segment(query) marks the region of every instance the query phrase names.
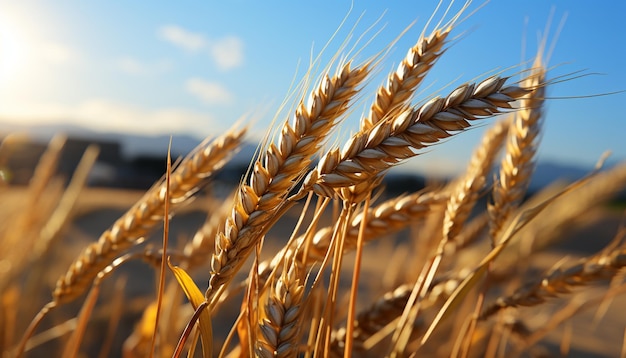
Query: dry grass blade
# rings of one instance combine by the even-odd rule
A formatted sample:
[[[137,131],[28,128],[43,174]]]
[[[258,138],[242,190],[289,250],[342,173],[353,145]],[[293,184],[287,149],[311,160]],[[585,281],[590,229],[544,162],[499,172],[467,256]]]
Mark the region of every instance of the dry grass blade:
[[[170,195],[172,166],[171,159],[171,136],[168,148],[166,164],[165,185],[163,221],[163,230],[162,253],[161,264],[158,279],[157,304],[156,315],[154,325],[155,329],[152,335],[149,356],[150,358],[154,357],[154,353],[157,343],[157,336],[165,290],[165,279],[167,254],[167,250],[169,239],[169,220],[170,204],[171,200]]]
[[[453,91],[446,98],[436,97],[420,107],[406,110],[392,119],[380,122],[370,130],[359,132],[348,141],[342,150],[334,149],[325,154],[316,168],[306,179],[302,190],[313,190],[318,194],[324,196],[334,196],[334,189],[357,185],[371,180],[403,160],[415,156],[419,150],[461,131],[470,126],[470,121],[493,116],[505,109],[510,109],[513,101],[528,93],[529,89],[514,85],[504,86],[508,78],[493,76],[477,84],[464,84]]]
[[[43,254],[54,242],[61,232],[63,228],[67,223],[77,200],[88,179],[89,174],[99,154],[99,150],[97,146],[91,144],[85,151],[77,167],[67,188],[60,199],[57,207],[41,230],[40,237],[34,248],[34,256],[37,257]]]
[[[368,65],[352,68],[349,62],[339,68],[338,73],[332,76],[325,75],[306,102],[302,100],[295,113],[292,126],[287,122],[283,126],[277,145],[271,144],[265,153],[254,165],[248,185],[242,185],[237,195],[232,213],[225,224],[224,230],[217,235],[215,253],[212,259],[212,271],[206,298],[211,297],[219,287],[227,283],[241,266],[264,231],[273,220],[280,207],[284,206],[286,197],[295,184],[296,179],[302,176],[322,142],[337,121],[347,111],[350,101],[369,72]]]
[[[165,183],[161,183],[149,190],[143,198],[101,235],[98,241],[89,245],[73,263],[65,274],[58,280],[53,295],[54,302],[59,303],[69,302],[83,293],[85,289],[98,273],[125,250],[137,243],[158,223],[163,219],[163,210],[165,202]],[[194,152],[183,160],[171,175],[170,196],[173,210],[193,194],[206,178],[221,167],[239,145],[245,131],[231,131],[209,143],[204,143]]]
[[[67,357],[74,358],[78,356],[80,345],[83,339],[89,319],[97,301],[100,290],[100,280],[97,280],[93,285],[77,318],[77,323],[65,348],[62,356]]]
[[[207,304],[202,293],[191,278],[186,271],[179,267],[172,266],[169,261],[167,263],[170,269],[174,274],[177,281],[195,310],[194,315],[190,320],[182,335],[174,352],[173,357],[178,357],[181,353],[186,341],[190,334],[191,330],[198,320],[199,329],[202,342],[203,355],[207,357],[212,355],[213,348],[213,331],[211,317],[211,313],[207,308]],[[193,346],[195,347],[195,341]]]
[[[46,217],[55,205],[54,201],[49,207],[43,200],[48,196],[54,200],[55,190],[50,186],[54,183],[53,179],[67,138],[61,134],[52,138],[38,162],[28,186],[28,190],[22,207],[16,207],[11,213],[11,224],[1,228],[0,234],[2,238],[0,242],[0,262],[11,263],[7,266],[9,271],[0,275],[0,290],[4,288],[14,276],[20,272],[31,258],[32,249],[37,246],[38,238],[41,229],[45,224]]]

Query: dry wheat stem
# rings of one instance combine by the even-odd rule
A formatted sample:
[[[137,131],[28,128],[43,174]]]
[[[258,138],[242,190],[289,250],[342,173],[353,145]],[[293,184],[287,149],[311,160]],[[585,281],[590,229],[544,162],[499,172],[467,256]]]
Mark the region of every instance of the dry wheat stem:
[[[88,179],[90,171],[95,163],[100,151],[98,147],[92,144],[84,152],[69,182],[67,187],[59,201],[58,205],[45,224],[41,229],[38,241],[33,248],[33,256],[40,257],[54,243],[71,217],[74,207],[78,198]]]
[[[490,117],[510,108],[512,102],[530,91],[516,85],[504,86],[508,78],[493,76],[477,84],[463,84],[445,98],[436,97],[419,107],[405,110],[392,119],[380,122],[369,130],[359,132],[348,141],[342,150],[334,149],[325,154],[316,167],[306,178],[302,190],[313,190],[320,196],[334,196],[337,189],[369,181],[403,160],[418,155],[417,151],[465,129],[470,126],[469,121]]]
[[[303,99],[294,113],[293,124],[285,123],[282,129],[277,146],[272,143],[264,154],[254,165],[248,184],[241,185],[231,215],[226,221],[224,231],[217,234],[215,252],[212,258],[212,270],[206,295],[208,299],[215,294],[215,290],[229,282],[248,256],[254,246],[285,203],[285,199],[297,180],[302,176],[324,139],[336,122],[348,109],[350,101],[358,91],[360,85],[366,77],[369,71],[367,64],[353,69],[349,62],[342,66],[334,76],[325,75],[310,96],[307,103]]]
[[[420,37],[416,45],[409,50],[406,56],[398,66],[397,70],[389,75],[386,84],[378,89],[375,100],[370,109],[369,115],[361,120],[361,130],[366,130],[373,127],[382,120],[394,117],[411,98],[413,94],[429,71],[443,52],[443,47],[449,34],[453,26],[449,26],[444,29],[438,29],[432,32],[428,38]]]
[[[510,121],[508,120],[501,120],[486,132],[479,147],[475,150],[466,173],[457,181],[451,191],[450,198],[447,204],[445,214],[443,225],[443,241],[446,243],[456,238],[462,230],[463,226],[470,214],[477,200],[481,190],[484,188],[488,174],[506,136]]]
[[[502,309],[507,307],[526,306],[533,306],[538,305],[544,302],[549,298],[568,293],[576,286],[589,284],[594,281],[611,277],[626,265],[626,250],[622,249],[602,253],[593,257],[582,260],[577,264],[570,267],[564,270],[560,269],[556,269],[546,276],[537,281],[527,285],[509,296],[500,297],[491,305],[481,312],[479,319],[483,320],[488,318]]]
[[[506,152],[502,160],[499,177],[493,190],[493,203],[488,206],[491,218],[490,225],[490,235],[492,243],[496,243],[503,227],[525,195],[535,165],[534,161],[538,145],[538,138],[541,127],[542,109],[545,96],[545,83],[546,70],[543,66],[538,56],[529,75],[523,83],[524,87],[534,89],[521,100],[521,108],[515,115],[514,121],[509,130],[509,135],[506,146]]]
[[[162,182],[149,190],[144,197],[102,234],[97,242],[90,244],[71,265],[67,272],[58,280],[53,295],[53,300],[58,303],[69,302],[83,293],[99,272],[112,262],[117,256],[138,242],[157,224],[163,220],[163,211],[165,196],[165,183]],[[207,177],[223,166],[240,144],[246,130],[232,130],[208,143],[204,143],[182,161],[171,176],[170,193],[171,209],[174,210],[195,192]]]

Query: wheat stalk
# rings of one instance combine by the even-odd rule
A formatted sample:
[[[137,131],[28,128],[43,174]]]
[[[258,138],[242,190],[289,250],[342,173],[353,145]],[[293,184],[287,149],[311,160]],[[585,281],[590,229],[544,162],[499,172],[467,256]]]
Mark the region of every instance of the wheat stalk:
[[[550,206],[551,215],[538,217],[532,221],[519,233],[519,237],[516,241],[531,248],[534,253],[562,236],[566,232],[576,227],[589,213],[592,209],[616,196],[626,185],[626,165],[622,163],[597,174],[593,180],[572,192],[556,200]]]
[[[111,263],[114,259],[127,249],[136,244],[157,224],[163,220],[165,199],[166,184],[162,182],[149,190],[146,195],[101,235],[97,242],[90,244],[71,265],[65,274],[58,279],[53,294],[53,300],[57,303],[68,302],[81,295],[101,270]],[[193,194],[206,178],[220,168],[230,157],[239,145],[246,130],[232,130],[210,142],[201,145],[180,163],[171,176],[170,193],[171,209],[175,209]]]

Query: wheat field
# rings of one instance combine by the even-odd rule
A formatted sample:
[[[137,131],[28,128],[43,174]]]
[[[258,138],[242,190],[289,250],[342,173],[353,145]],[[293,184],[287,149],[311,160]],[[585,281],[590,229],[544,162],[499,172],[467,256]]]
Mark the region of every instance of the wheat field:
[[[612,200],[626,188],[626,163],[598,168],[576,182],[559,182],[532,193],[528,189],[536,163],[551,84],[562,80],[575,81],[575,76],[553,78],[544,45],[524,64],[503,64],[509,71],[487,74],[436,95],[423,95],[424,79],[456,37],[460,23],[472,20],[464,7],[456,13],[440,15],[442,21],[426,24],[423,33],[403,58],[390,59],[384,54],[364,59],[346,46],[327,64],[315,63],[292,95],[288,115],[276,119],[240,181],[228,183],[231,193],[213,189],[213,179],[247,140],[247,123],[240,121],[224,134],[208,139],[179,161],[170,158],[164,176],[145,192],[85,187],[86,179],[99,151],[90,146],[67,185],[56,171],[65,139],[58,135],[49,144],[26,188],[3,182],[0,191],[4,204],[0,209],[0,351],[3,357],[180,357],[184,356],[261,357],[382,357],[452,356],[456,357],[625,356],[624,271],[626,263],[621,206]],[[430,182],[422,189],[397,195],[387,187],[386,175],[397,166],[416,159],[477,126],[487,128],[462,174],[450,180]],[[382,72],[388,59],[399,65],[373,93],[364,93],[374,73]],[[361,114],[358,128],[341,128],[345,118]],[[0,163],[7,159],[9,141],[0,146]],[[343,141],[334,134],[352,130]]]

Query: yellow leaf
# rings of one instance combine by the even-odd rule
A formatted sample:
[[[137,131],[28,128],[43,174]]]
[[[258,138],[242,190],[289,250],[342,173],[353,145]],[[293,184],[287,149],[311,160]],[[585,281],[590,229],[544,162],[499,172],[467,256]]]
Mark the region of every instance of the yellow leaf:
[[[205,302],[205,298],[203,294],[185,270],[177,266],[172,266],[168,259],[168,265],[185,294],[195,310],[202,304]],[[200,314],[198,318],[202,342],[203,352],[204,357],[212,357],[212,328],[210,311],[208,309],[204,309]]]

